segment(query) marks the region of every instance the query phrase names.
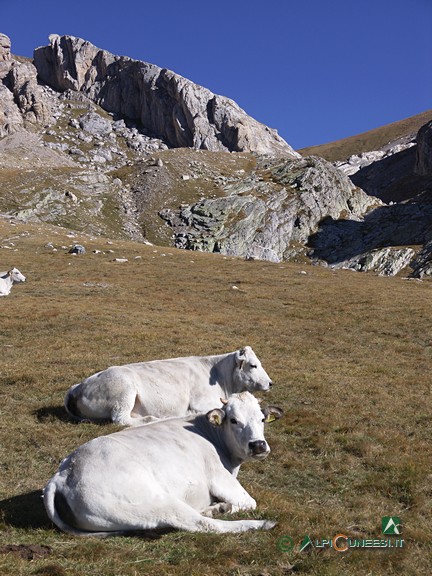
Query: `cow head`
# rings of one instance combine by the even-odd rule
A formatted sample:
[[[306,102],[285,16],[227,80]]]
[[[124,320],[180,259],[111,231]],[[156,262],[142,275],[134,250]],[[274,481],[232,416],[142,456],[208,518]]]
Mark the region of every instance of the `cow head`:
[[[212,425],[221,427],[225,442],[232,457],[241,462],[249,458],[264,459],[270,452],[270,448],[264,437],[264,423],[273,421],[282,416],[283,411],[279,408],[269,406],[263,410],[258,399],[248,392],[243,392],[238,394],[234,394],[227,400],[221,400],[224,406],[220,409],[214,409],[207,413],[207,417]]]
[[[8,275],[12,280],[15,283],[20,282],[24,282],[26,281],[26,277],[16,268],[12,268],[12,269],[8,271]]]
[[[246,390],[250,392],[259,391],[268,391],[272,385],[272,381],[262,366],[260,361],[250,346],[246,346],[235,353],[235,365],[233,377],[233,381],[235,386],[235,390],[239,392]]]

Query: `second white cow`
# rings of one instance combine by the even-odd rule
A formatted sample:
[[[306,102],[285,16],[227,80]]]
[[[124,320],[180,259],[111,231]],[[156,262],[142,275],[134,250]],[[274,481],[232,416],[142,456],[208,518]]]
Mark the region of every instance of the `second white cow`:
[[[124,425],[134,425],[146,423],[155,418],[183,416],[193,413],[205,412],[221,404],[220,398],[244,391],[267,391],[272,385],[272,381],[262,366],[260,361],[249,345],[237,351],[220,355],[202,357],[198,356],[159,360],[110,367],[89,377],[80,383],[71,387],[65,397],[65,407],[68,414],[77,420],[103,421],[107,420]]]

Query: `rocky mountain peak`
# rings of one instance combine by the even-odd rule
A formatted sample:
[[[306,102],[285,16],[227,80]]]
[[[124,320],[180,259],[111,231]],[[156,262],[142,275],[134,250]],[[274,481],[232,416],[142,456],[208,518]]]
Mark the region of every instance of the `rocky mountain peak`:
[[[34,50],[34,61],[40,80],[58,91],[73,90],[81,92],[104,109],[114,115],[136,123],[146,134],[162,139],[169,147],[186,147],[216,151],[247,151],[262,154],[282,155],[295,158],[300,156],[273,130],[253,119],[231,99],[217,95],[173,72],[148,63],[121,56],[116,56],[82,39],[70,36],[59,36],[54,34],[49,37],[50,45]]]

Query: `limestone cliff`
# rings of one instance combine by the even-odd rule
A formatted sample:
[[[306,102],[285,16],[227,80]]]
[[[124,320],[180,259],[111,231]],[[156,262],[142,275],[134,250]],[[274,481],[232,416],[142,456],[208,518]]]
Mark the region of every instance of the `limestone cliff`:
[[[138,123],[147,133],[163,140],[171,147],[188,147],[218,151],[249,151],[261,154],[276,154],[294,158],[299,156],[275,131],[251,118],[232,100],[215,94],[173,72],[155,65],[112,54],[96,47],[87,41],[70,36],[50,35],[50,45],[34,50],[34,62],[41,80],[58,91],[73,90],[82,92],[108,112]]]
[[[48,100],[45,98],[43,88],[38,85],[36,67],[30,62],[21,62],[13,58],[10,51],[11,47],[10,39],[5,34],[0,34],[0,137],[13,133],[25,127],[29,128],[35,124],[44,125],[52,119],[52,114]]]

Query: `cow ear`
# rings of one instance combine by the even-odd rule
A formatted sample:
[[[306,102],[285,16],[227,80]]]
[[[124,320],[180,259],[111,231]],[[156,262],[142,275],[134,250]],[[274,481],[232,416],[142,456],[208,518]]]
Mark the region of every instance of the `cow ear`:
[[[239,369],[242,370],[245,360],[245,349],[241,349],[237,352],[236,357],[236,362]]]
[[[284,411],[280,408],[275,406],[267,406],[263,411],[265,418],[264,422],[268,423],[272,422],[282,417]]]
[[[210,423],[215,426],[221,426],[225,415],[224,411],[220,409],[213,409],[206,414],[206,416]]]

